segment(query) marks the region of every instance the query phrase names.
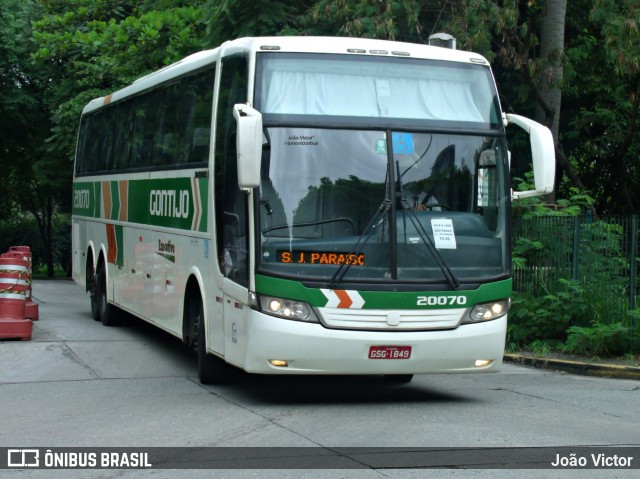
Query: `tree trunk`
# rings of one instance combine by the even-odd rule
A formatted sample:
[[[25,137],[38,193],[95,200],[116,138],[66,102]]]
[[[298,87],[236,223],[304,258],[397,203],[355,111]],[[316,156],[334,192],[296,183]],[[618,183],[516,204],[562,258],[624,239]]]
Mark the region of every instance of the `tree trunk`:
[[[540,37],[540,56],[545,65],[540,78],[540,91],[542,100],[546,105],[538,105],[536,111],[537,120],[546,125],[551,129],[556,145],[558,140],[559,121],[561,102],[561,84],[563,76],[564,46],[566,7],[566,0],[546,1],[546,13],[542,18]]]
[[[546,11],[542,18],[540,37],[540,56],[544,63],[544,67],[539,81],[540,97],[542,104],[538,104],[536,108],[536,120],[550,127],[556,147],[558,149],[558,141],[559,123],[562,93],[561,86],[563,75],[564,47],[566,9],[566,0],[546,1]],[[569,163],[558,162],[558,166],[571,169]],[[552,201],[555,199],[555,191],[548,200]],[[573,172],[568,172],[569,176],[576,176]],[[557,172],[561,174],[561,169],[557,167]]]
[[[55,276],[53,242],[53,199],[50,191],[49,190],[46,199],[46,206],[45,211],[46,217],[44,218],[46,231],[44,241],[45,256],[47,264],[47,277],[52,278]]]

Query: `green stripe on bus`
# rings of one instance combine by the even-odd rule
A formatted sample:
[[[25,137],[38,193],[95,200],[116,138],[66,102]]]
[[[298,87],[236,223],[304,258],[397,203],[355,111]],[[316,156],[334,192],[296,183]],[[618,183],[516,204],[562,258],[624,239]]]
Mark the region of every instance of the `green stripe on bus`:
[[[200,201],[201,213],[201,217],[199,227],[200,232],[207,232],[207,224],[209,204],[208,199],[208,178],[198,178],[197,180],[199,187]]]
[[[73,184],[73,214],[79,216],[85,216],[94,217],[99,213],[99,209],[96,213],[96,187],[97,183],[87,182]]]
[[[120,192],[120,185],[118,181],[110,181],[111,207],[110,211],[103,211],[102,182],[78,182],[73,184],[73,215],[91,218],[99,218],[116,221],[124,217],[129,223],[207,232],[208,196],[208,178],[199,178],[194,181],[189,177],[173,178],[130,180],[126,182],[127,192]],[[126,198],[127,215],[120,214],[121,197]]]
[[[115,232],[117,248],[116,265],[122,267],[124,266],[124,235],[123,226],[119,225],[115,225]]]
[[[128,185],[129,193],[128,221],[133,223],[146,224],[148,223],[148,180],[130,180]]]
[[[120,200],[118,182],[113,181],[110,183],[111,195],[111,203],[112,203],[110,215],[110,219],[114,220],[118,220],[119,218],[120,204]]]
[[[510,297],[512,290],[512,280],[509,279],[481,285],[476,290],[446,291],[418,291],[406,292],[357,290],[364,302],[362,309],[429,309],[460,308],[462,303],[466,307],[470,307],[476,304]],[[270,277],[262,275],[256,275],[256,293],[288,299],[303,301],[315,307],[324,307],[329,300],[320,289],[306,287],[301,282]],[[337,289],[352,290],[346,283],[343,288]],[[462,297],[466,299],[460,301],[456,299]],[[421,301],[417,298],[427,298]],[[435,298],[432,302],[429,298]],[[424,305],[418,305],[419,301]],[[442,301],[436,300],[442,298]]]
[[[93,206],[92,217],[100,217],[101,213],[101,207],[102,185],[100,182],[95,182],[93,185]]]

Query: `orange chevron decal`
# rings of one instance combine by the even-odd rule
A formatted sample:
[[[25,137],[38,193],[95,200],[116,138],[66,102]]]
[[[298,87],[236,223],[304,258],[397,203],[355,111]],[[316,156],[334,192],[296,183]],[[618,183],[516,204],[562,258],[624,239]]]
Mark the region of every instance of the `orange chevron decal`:
[[[340,301],[337,306],[339,308],[350,308],[353,302],[347,291],[343,290],[334,290],[335,293],[338,297]]]
[[[128,221],[128,186],[129,180],[120,180],[118,186],[119,194],[119,198],[120,208],[118,218],[121,221]]]
[[[111,215],[112,203],[110,181],[102,181],[102,193],[103,203],[102,218],[111,219]]]
[[[107,262],[112,264],[116,264],[117,254],[117,243],[116,239],[115,226],[112,224],[106,224],[107,248]]]
[[[327,299],[325,307],[330,308],[359,309],[363,308],[365,301],[357,291],[353,290],[342,290],[320,289]]]
[[[202,211],[200,201],[200,193],[199,186],[197,178],[192,178],[192,192],[194,207],[194,212],[192,224],[191,229],[196,231],[199,230],[200,226]]]

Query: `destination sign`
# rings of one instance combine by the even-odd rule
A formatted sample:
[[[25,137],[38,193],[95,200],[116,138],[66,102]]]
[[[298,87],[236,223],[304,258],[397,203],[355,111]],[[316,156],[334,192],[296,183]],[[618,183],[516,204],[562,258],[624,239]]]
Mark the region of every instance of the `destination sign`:
[[[315,264],[330,265],[344,265],[365,266],[365,253],[358,254],[352,253],[330,252],[302,250],[277,250],[276,255],[277,261],[281,263]]]

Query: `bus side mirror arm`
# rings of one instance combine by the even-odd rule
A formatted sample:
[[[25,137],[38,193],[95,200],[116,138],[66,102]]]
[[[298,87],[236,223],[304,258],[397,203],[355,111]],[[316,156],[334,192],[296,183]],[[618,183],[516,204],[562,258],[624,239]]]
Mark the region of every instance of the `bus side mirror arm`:
[[[262,151],[262,140],[263,136],[262,123],[262,116],[258,111],[246,104],[236,104],[233,108],[233,114],[237,124],[236,146],[237,156],[238,184],[241,190],[249,192],[260,184],[260,171]]]
[[[504,120],[505,126],[512,123],[520,127],[529,134],[532,154],[535,189],[527,191],[512,191],[512,198],[516,199],[534,196],[539,196],[551,193],[554,187],[556,162],[555,161],[555,149],[553,137],[548,128],[534,121],[522,116],[513,114],[504,114]]]

